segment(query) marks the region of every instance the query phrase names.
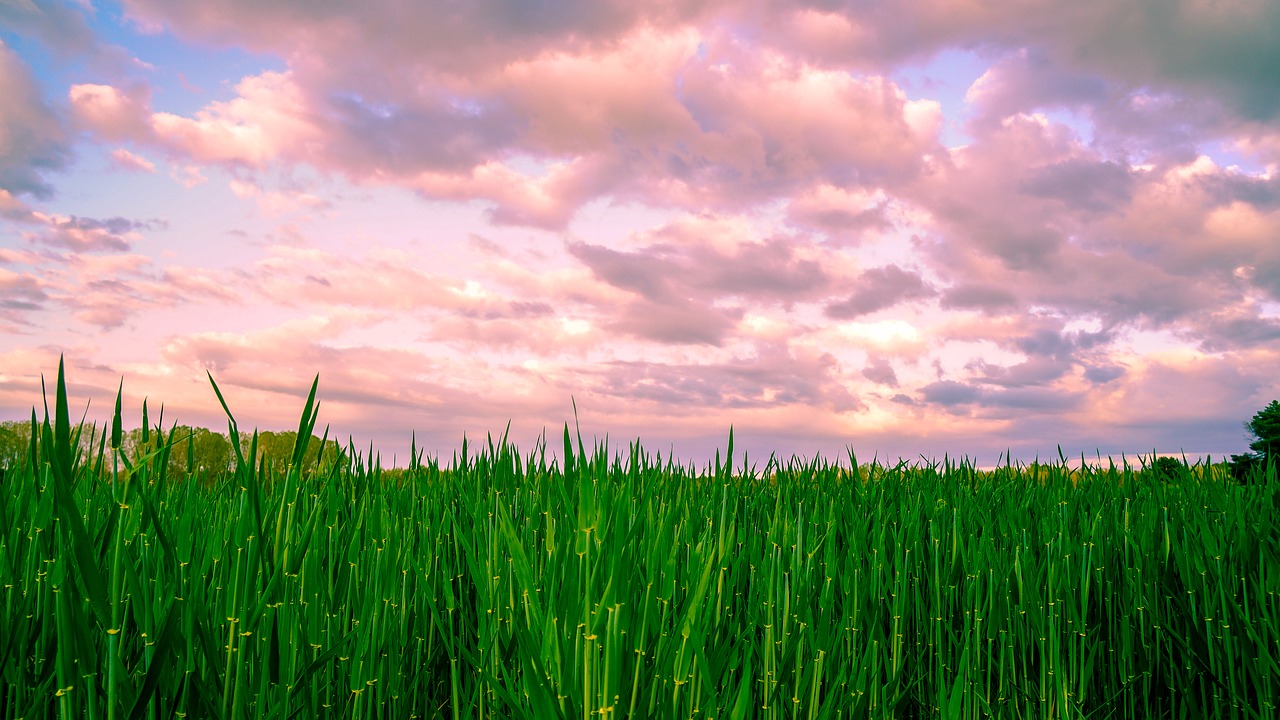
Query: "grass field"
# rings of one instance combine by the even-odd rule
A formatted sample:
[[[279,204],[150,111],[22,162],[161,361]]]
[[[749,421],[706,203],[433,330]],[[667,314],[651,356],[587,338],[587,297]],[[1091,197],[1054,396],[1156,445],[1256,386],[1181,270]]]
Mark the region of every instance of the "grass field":
[[[588,448],[566,427],[561,441],[521,454],[502,439],[462,448],[448,464],[416,459],[407,470],[384,471],[356,451],[304,462],[316,419],[315,388],[303,411],[294,463],[255,463],[253,443],[239,448],[235,471],[196,479],[168,478],[164,429],[155,450],[131,457],[119,451],[119,404],[110,432],[72,426],[60,367],[53,412],[35,418],[28,458],[5,470],[0,493],[0,718],[341,717],[436,718],[1270,718],[1280,712],[1280,482],[1273,473],[1241,486],[1198,466],[1166,479],[1131,467],[1013,466],[980,473],[965,463],[882,466],[820,460],[769,461],[756,471],[720,461],[693,469],[633,446]]]

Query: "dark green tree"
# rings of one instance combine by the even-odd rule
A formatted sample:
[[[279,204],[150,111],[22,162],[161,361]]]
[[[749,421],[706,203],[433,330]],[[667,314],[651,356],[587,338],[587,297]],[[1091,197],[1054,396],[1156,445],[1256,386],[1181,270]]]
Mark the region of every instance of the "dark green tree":
[[[1274,400],[1253,416],[1246,426],[1255,439],[1250,444],[1250,448],[1264,459],[1276,460],[1280,455],[1280,401]]]
[[[1241,483],[1249,483],[1264,477],[1268,467],[1280,466],[1280,401],[1274,400],[1255,414],[1245,426],[1254,439],[1249,445],[1252,452],[1241,455],[1232,455],[1228,464],[1232,476]]]
[[[1157,479],[1167,482],[1173,482],[1182,478],[1185,471],[1185,467],[1182,461],[1172,457],[1158,457],[1152,463],[1149,470]]]

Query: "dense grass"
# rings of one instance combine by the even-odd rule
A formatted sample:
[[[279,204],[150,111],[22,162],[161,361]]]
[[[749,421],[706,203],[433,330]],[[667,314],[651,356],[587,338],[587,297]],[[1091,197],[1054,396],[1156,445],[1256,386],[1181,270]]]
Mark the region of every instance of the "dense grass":
[[[553,454],[542,444],[523,456],[503,440],[461,450],[448,465],[416,459],[407,471],[385,472],[354,450],[310,465],[303,461],[316,413],[311,399],[303,413],[294,463],[282,468],[256,462],[251,442],[233,474],[179,481],[165,477],[165,445],[141,458],[118,454],[120,415],[87,455],[69,418],[60,368],[53,417],[37,421],[28,458],[5,471],[0,499],[0,718],[320,717],[667,718],[1274,718],[1280,691],[1280,544],[1277,523],[1280,486],[1274,472],[1245,487],[1192,467],[1168,482],[1130,467],[1013,466],[982,474],[965,463],[886,467],[819,460],[683,467],[633,444],[619,454],[566,433]]]

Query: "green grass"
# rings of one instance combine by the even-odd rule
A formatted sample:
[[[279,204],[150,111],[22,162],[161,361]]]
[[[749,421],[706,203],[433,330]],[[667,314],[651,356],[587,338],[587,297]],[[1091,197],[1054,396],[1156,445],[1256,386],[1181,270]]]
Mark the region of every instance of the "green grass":
[[[719,461],[693,469],[639,447],[586,447],[567,427],[553,452],[542,443],[523,455],[503,439],[461,449],[447,466],[415,457],[408,470],[385,470],[356,450],[308,459],[306,446],[316,422],[315,386],[304,408],[292,463],[259,462],[254,440],[238,447],[235,471],[193,478],[167,476],[174,432],[132,457],[120,451],[120,403],[109,433],[71,423],[60,367],[52,416],[33,417],[32,446],[0,480],[0,718],[342,717],[445,718],[1263,718],[1275,716],[1280,690],[1280,484],[1274,474],[1242,487],[1200,467],[1161,477],[1130,467],[1013,466],[982,473],[965,463],[884,466],[770,458],[759,470]]]

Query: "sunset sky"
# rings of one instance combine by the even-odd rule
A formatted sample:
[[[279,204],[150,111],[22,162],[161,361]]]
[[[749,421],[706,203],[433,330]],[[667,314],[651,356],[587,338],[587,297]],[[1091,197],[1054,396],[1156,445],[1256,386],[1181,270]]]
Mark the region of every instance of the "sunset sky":
[[[1272,0],[895,0],[656,0],[375,0],[356,3],[307,0],[0,0],[0,420],[27,418],[64,353],[75,411],[102,420],[123,377],[127,416],[138,422],[143,396],[171,422],[226,428],[205,372],[212,371],[243,427],[294,427],[312,376],[320,374],[320,424],[403,463],[411,437],[446,460],[462,439],[505,428],[523,450],[545,427],[555,444],[576,403],[583,433],[703,462],[733,431],[752,456],[857,452],[860,459],[967,455],[988,466],[1007,448],[1018,458],[1152,452],[1220,455],[1246,450],[1245,420],[1280,393],[1280,6]]]

